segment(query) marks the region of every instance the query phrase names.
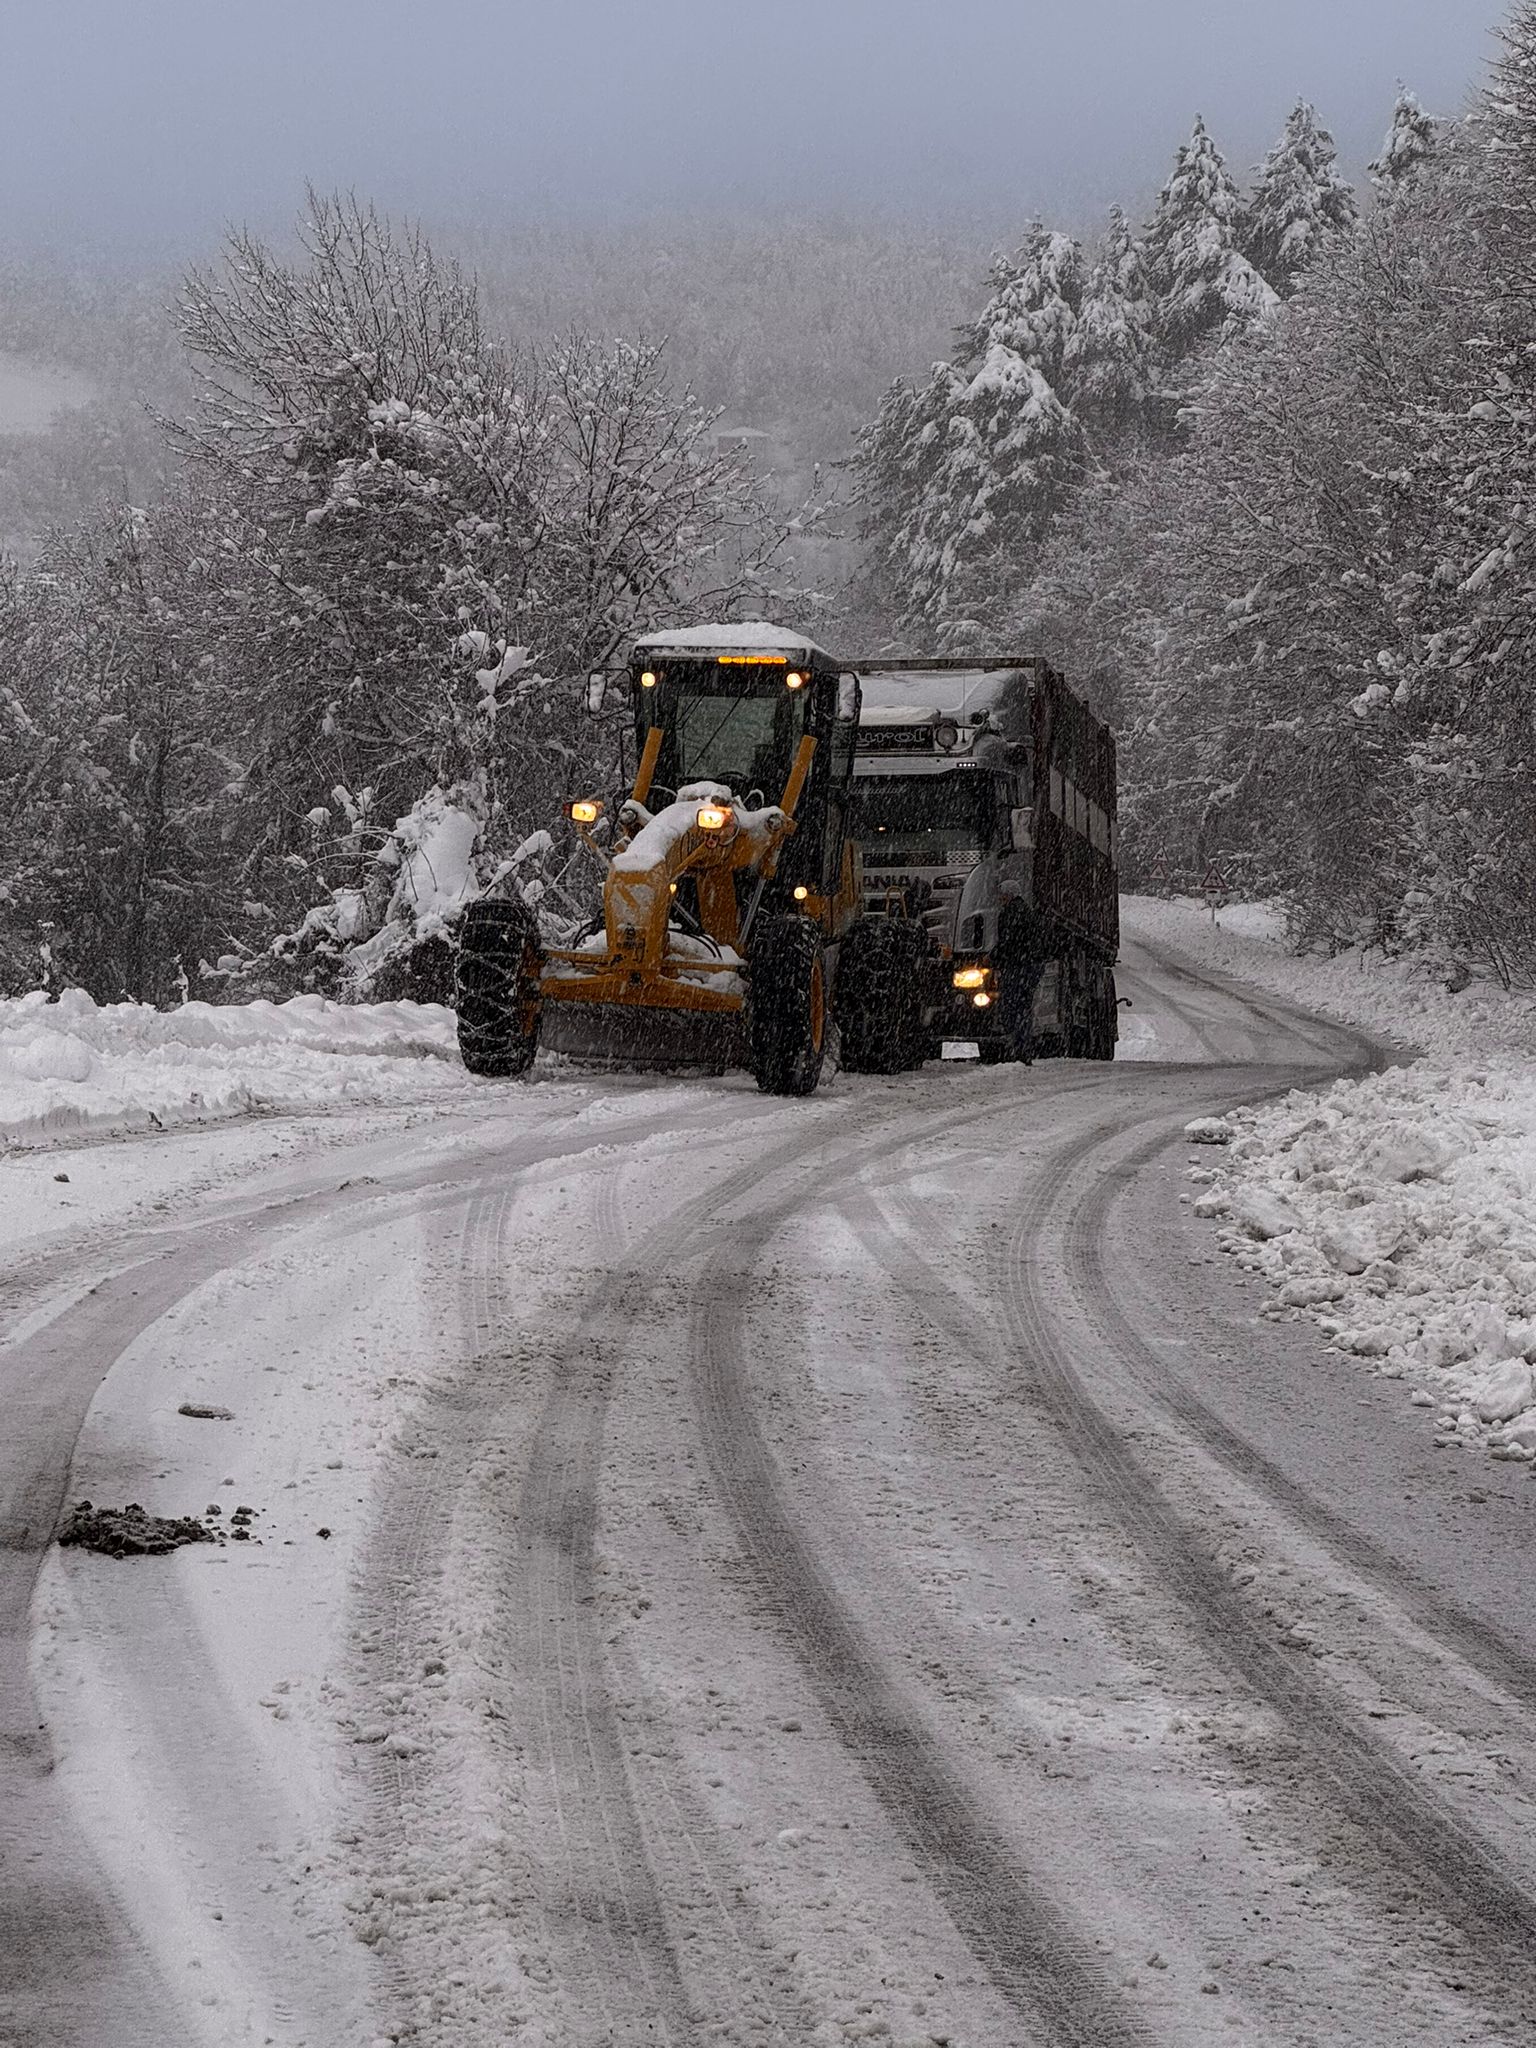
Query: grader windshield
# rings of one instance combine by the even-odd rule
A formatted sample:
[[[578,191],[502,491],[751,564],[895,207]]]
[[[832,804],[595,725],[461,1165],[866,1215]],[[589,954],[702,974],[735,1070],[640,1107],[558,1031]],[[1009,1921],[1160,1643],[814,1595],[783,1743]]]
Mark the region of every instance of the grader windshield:
[[[809,671],[793,669],[782,659],[776,662],[693,658],[658,662],[641,669],[635,696],[637,738],[642,747],[649,729],[659,728],[664,735],[653,784],[659,795],[705,780],[725,785],[747,806],[756,809],[779,800],[802,738],[809,728],[814,686]]]

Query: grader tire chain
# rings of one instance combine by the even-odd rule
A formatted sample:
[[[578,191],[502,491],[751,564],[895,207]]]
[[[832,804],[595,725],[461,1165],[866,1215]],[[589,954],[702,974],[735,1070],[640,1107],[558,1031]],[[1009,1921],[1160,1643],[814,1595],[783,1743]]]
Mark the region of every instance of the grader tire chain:
[[[541,950],[532,913],[521,903],[493,899],[472,904],[465,914],[460,938],[456,980],[457,1037],[465,1069],[484,1078],[510,1078],[526,1072],[537,1050],[536,1002]]]
[[[773,1095],[804,1096],[813,1093],[820,1078],[825,1046],[826,988],[821,932],[806,917],[778,915],[760,925],[751,954],[750,1030],[752,1069],[760,1090]]]
[[[843,943],[837,979],[836,1002],[844,1069],[853,1073],[896,1074],[916,1064],[921,1025],[917,991],[918,949],[909,936],[910,928],[896,919],[868,918],[857,921]]]

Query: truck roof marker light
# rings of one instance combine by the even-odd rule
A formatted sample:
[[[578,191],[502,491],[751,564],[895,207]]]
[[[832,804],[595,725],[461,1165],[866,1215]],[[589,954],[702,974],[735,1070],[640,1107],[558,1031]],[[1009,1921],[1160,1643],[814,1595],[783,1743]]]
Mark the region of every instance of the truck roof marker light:
[[[787,666],[789,657],[782,653],[753,653],[749,654],[721,654],[717,658],[720,665],[743,666]]]
[[[722,831],[734,823],[734,814],[728,807],[717,805],[703,805],[697,810],[696,823],[700,830],[713,832]]]
[[[792,691],[803,688],[806,680],[803,674],[796,671],[790,671],[786,676],[786,687]]]
[[[978,990],[983,989],[989,976],[989,970],[983,966],[972,966],[956,970],[953,975],[953,987],[962,990]]]
[[[647,689],[656,687],[658,678],[653,670],[646,670],[641,673],[640,679],[641,687]]]

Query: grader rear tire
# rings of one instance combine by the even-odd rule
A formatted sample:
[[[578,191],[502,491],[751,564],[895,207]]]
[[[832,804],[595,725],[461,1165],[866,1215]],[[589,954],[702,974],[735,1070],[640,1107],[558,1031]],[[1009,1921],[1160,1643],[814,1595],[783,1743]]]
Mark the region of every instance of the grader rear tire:
[[[761,1092],[790,1096],[810,1096],[818,1084],[824,1058],[828,1017],[826,973],[820,932],[807,918],[796,916],[775,916],[760,923],[751,947],[749,1019],[752,1068]]]
[[[465,913],[460,930],[456,983],[457,1037],[465,1069],[482,1078],[511,1078],[530,1068],[537,1049],[540,1011],[538,988],[542,957],[534,915],[524,903],[497,899],[475,902]]]

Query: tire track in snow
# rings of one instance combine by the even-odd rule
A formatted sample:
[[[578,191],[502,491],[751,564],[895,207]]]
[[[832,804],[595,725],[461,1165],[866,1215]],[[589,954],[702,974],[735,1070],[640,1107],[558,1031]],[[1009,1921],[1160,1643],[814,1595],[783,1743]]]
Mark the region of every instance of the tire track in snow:
[[[507,1409],[527,1398],[525,1382],[508,1374],[505,1354],[507,1241],[527,1174],[557,1161],[590,1172],[586,1154],[603,1153],[655,1132],[654,1120],[641,1114],[571,1130],[568,1123],[536,1145],[507,1146],[500,1170],[476,1153],[472,1177],[456,1188],[432,1188],[426,1207],[463,1210],[457,1278],[462,1342],[458,1362],[429,1389],[402,1430],[402,1451],[380,1500],[359,1599],[356,1634],[371,1659],[370,1688],[385,1703],[420,1680],[424,1656],[439,1648],[442,1586],[454,1538],[453,1521],[486,1448],[504,1434]],[[419,1857],[431,1852],[421,1830],[441,1822],[432,1810],[433,1750],[376,1746],[371,1752],[371,1841],[385,1888],[417,1883]],[[433,1934],[412,1927],[385,1947],[390,1994],[405,2016],[432,1996],[434,1978],[453,1966],[430,1949]],[[529,1893],[550,1947],[550,1913],[526,1870],[510,1882]],[[605,2003],[601,2018],[605,2042],[624,2043],[623,2022]],[[718,1121],[718,1108],[703,1104],[678,1123]],[[514,1981],[523,1974],[520,1957],[508,1955],[506,1975]],[[635,2037],[651,2043],[673,2039],[652,2027]],[[620,1163],[617,1154],[598,1163],[605,1177]],[[616,1213],[600,1196],[599,1216]],[[571,1329],[564,1327],[559,1342],[571,1342]]]
[[[1039,1279],[1037,1247],[1061,1245],[1057,1267],[1071,1258],[1067,1247],[1104,1223],[1079,1185],[1099,1154],[1135,1130],[1123,1123],[1087,1143],[1078,1138],[1055,1153],[1026,1196],[998,1278],[1000,1306],[1030,1377],[1031,1389],[1052,1415],[1091,1487],[1189,1614],[1208,1650],[1256,1697],[1274,1709],[1307,1760],[1314,1786],[1326,1786],[1338,1814],[1350,1823],[1363,1856],[1404,1876],[1461,1935],[1490,1978],[1487,1995],[1505,2001],[1513,1988],[1527,2020],[1536,2015],[1536,1896],[1477,1833],[1425,1791],[1393,1753],[1359,1726],[1326,1686],[1255,1618],[1214,1557],[1182,1519],[1108,1416],[1096,1404],[1072,1361],[1072,1339],[1057,1326],[1047,1290]],[[1159,1367],[1133,1340],[1131,1366],[1145,1374]],[[1097,1302],[1096,1276],[1079,1256],[1076,1269]],[[1181,1128],[1163,1132],[1166,1146],[1179,1142]],[[1255,1097],[1229,1095],[1226,1107]],[[1100,1162],[1098,1172],[1113,1172],[1114,1161]]]
[[[557,1950],[564,1947],[567,2014],[583,2039],[610,2048],[662,2041],[680,2048],[698,2038],[702,2004],[714,2003],[761,2043],[787,2042],[798,2032],[799,2012],[781,2013],[785,1993],[765,1980],[752,1955],[761,1945],[740,1902],[731,1902],[692,1830],[697,1824],[663,1760],[631,1758],[613,1689],[599,1621],[596,1536],[607,1414],[628,1347],[640,1340],[668,1270],[713,1219],[720,1197],[714,1188],[687,1203],[626,1251],[620,1244],[621,1216],[611,1178],[600,1184],[596,1206],[599,1234],[610,1237],[608,1274],[568,1323],[542,1330],[555,1376],[534,1430],[515,1516],[513,1663],[537,1701],[529,1782],[559,1843],[560,1878],[554,1895],[540,1899],[543,1921]],[[493,1245],[494,1270],[485,1271],[485,1343],[507,1324],[510,1302],[499,1297],[511,1265]],[[690,1941],[686,1968],[673,1930],[679,1893],[686,1888],[692,1910],[714,1926],[717,1942]],[[807,1141],[799,1134],[763,1157],[759,1170],[768,1173],[798,1157]],[[707,1138],[720,1135],[718,1109],[706,1104],[695,1117]]]
[[[995,1101],[931,1123],[916,1122],[868,1147],[850,1147],[835,1164],[803,1175],[789,1196],[756,1208],[727,1230],[695,1287],[692,1372],[711,1474],[766,1598],[817,1694],[822,1709],[987,1976],[1028,2025],[1043,2027],[1053,2048],[1129,2048],[1151,2037],[1111,1989],[1099,1957],[1050,1896],[1048,1874],[1028,1869],[947,1757],[830,1578],[798,1521],[751,1405],[745,1327],[756,1260],[773,1229],[892,1155],[963,1124],[997,1115]],[[1095,1085],[1086,1078],[1030,1094],[1030,1109]]]
[[[55,1295],[0,1352],[5,1376],[6,1427],[0,1438],[0,1851],[0,2025],[30,2043],[114,2040],[160,2044],[184,1985],[159,1979],[154,1928],[143,1923],[140,1900],[107,1876],[50,1778],[54,1761],[27,1667],[32,1593],[64,1503],[77,1439],[93,1398],[119,1356],[197,1289],[305,1223],[364,1229],[398,1220],[402,1199],[427,1208],[441,1199],[440,1183],[462,1174],[485,1176],[489,1158],[516,1163],[573,1148],[566,1114],[541,1131],[420,1161],[421,1141],[400,1141],[370,1155],[370,1169],[408,1152],[415,1163],[347,1181],[344,1151],[266,1192],[214,1199],[201,1220],[118,1225],[89,1239],[26,1255],[7,1275],[7,1285]],[[283,1807],[283,1791],[242,1777],[244,1758],[234,1757],[223,1777],[213,1759],[229,1757],[229,1736],[199,1648],[173,1587],[164,1588],[155,1623],[166,1683],[183,1710],[177,1736],[202,1762],[177,1782],[184,1791],[195,1781],[244,1809],[253,1839],[267,1832],[256,1815]],[[307,1949],[269,1942],[260,1931],[265,1904],[253,1898],[250,1915],[230,1915],[222,1938],[255,1987],[271,1982],[274,1964],[296,1963],[298,1973],[274,1991],[274,2017],[297,1997],[309,2017],[329,2011],[328,1987]],[[100,1648],[127,1694],[150,1662],[143,1642],[124,1657]],[[226,1874],[232,1896],[256,1885],[260,1873],[243,1861]],[[619,1129],[578,1133],[574,1145],[608,1143]],[[58,1292],[73,1276],[90,1291],[67,1298]],[[201,1745],[198,1716],[219,1717]]]
[[[1100,1178],[1080,1208],[1068,1242],[1068,1261],[1090,1313],[1120,1357],[1132,1366],[1147,1398],[1175,1419],[1218,1462],[1265,1495],[1364,1580],[1388,1596],[1421,1629],[1522,1706],[1536,1711],[1536,1660],[1491,1623],[1455,1605],[1360,1528],[1308,1492],[1245,1437],[1225,1423],[1139,1335],[1122,1310],[1103,1253],[1112,1209],[1139,1173],[1178,1142],[1159,1133]]]

